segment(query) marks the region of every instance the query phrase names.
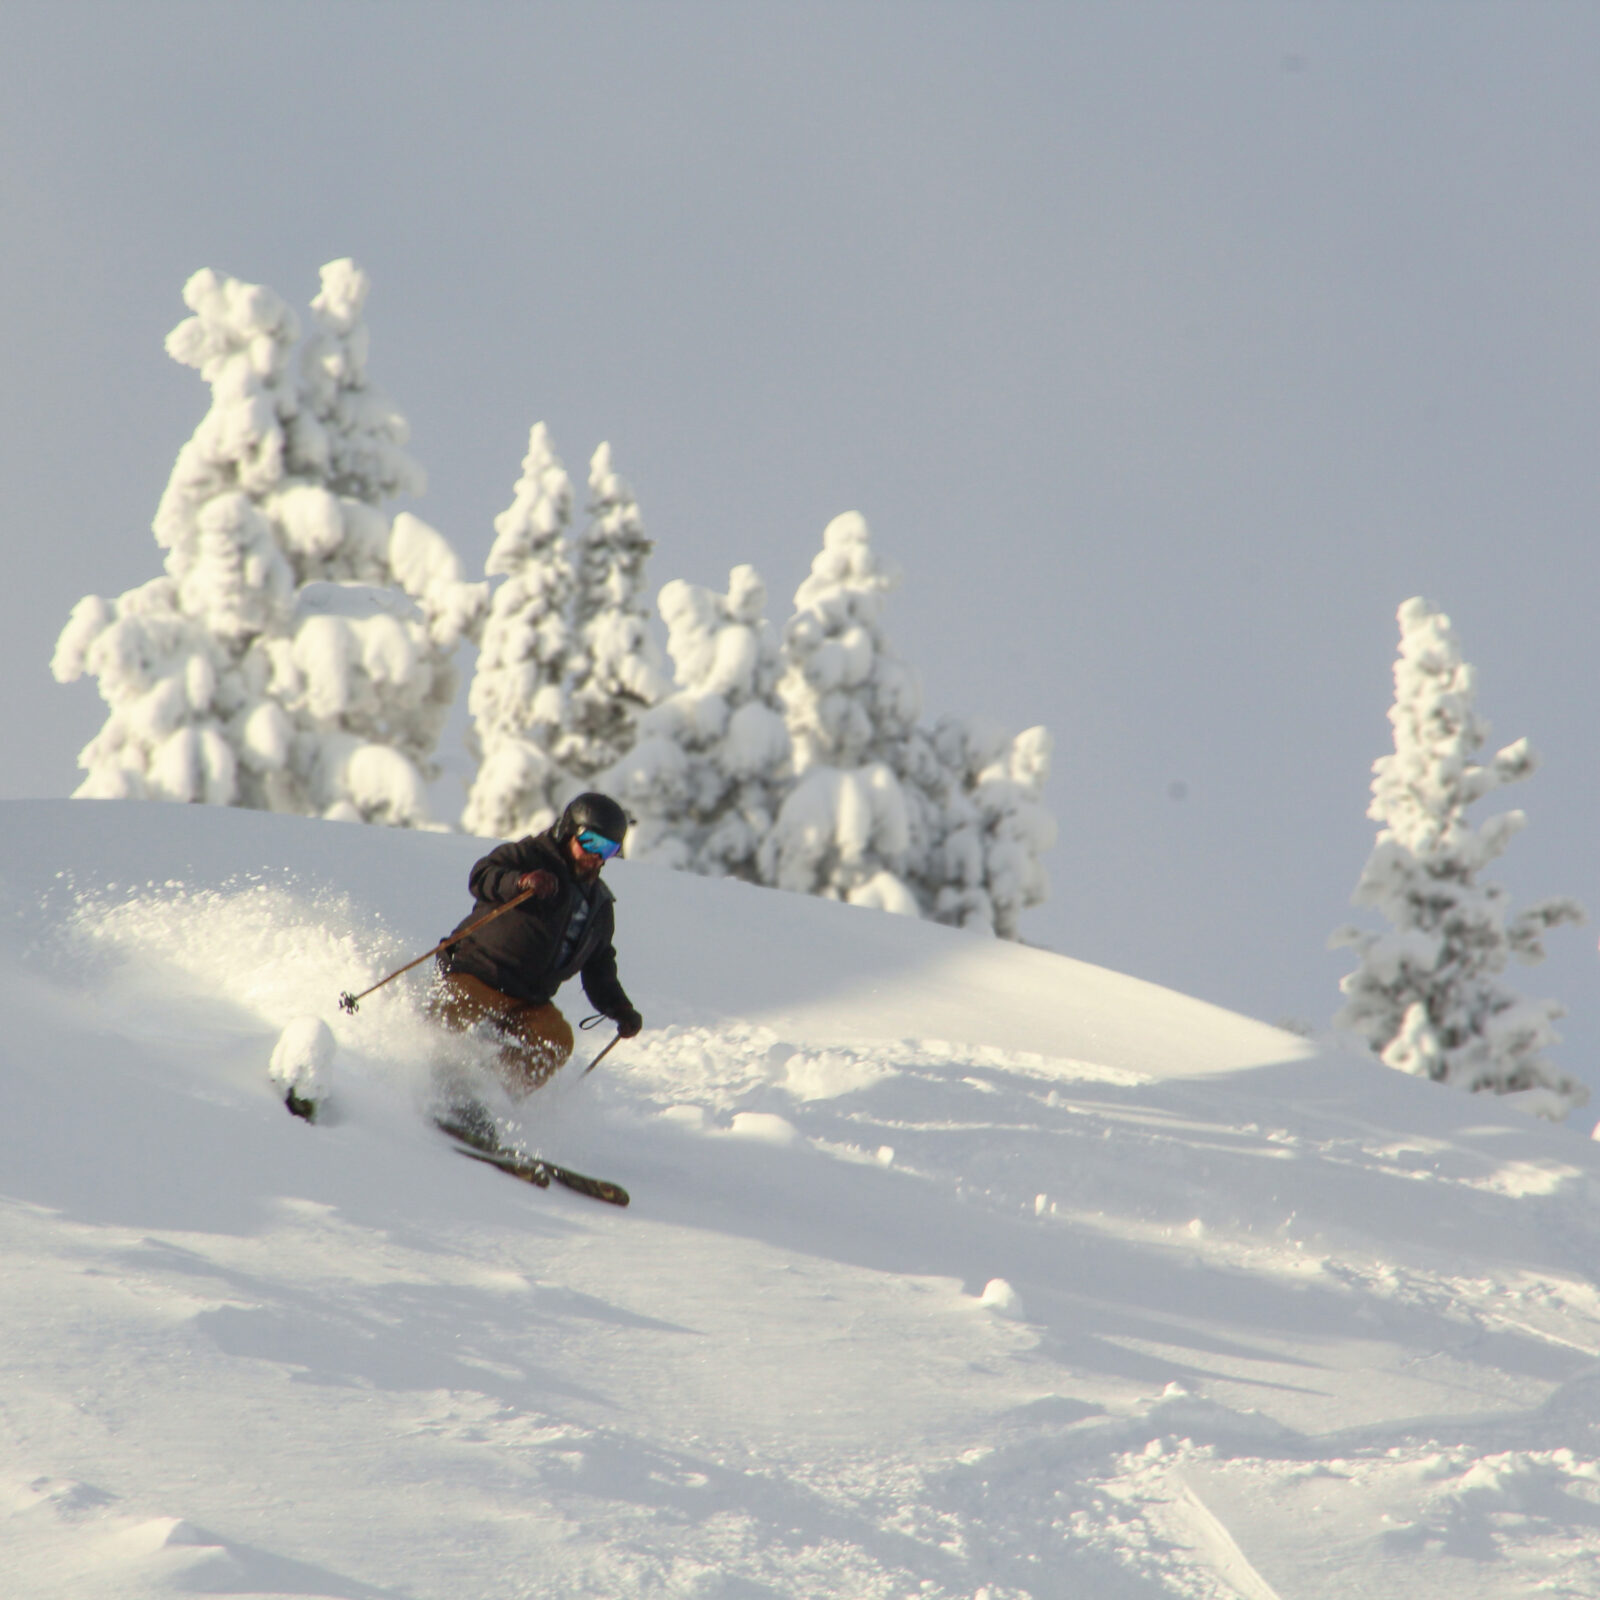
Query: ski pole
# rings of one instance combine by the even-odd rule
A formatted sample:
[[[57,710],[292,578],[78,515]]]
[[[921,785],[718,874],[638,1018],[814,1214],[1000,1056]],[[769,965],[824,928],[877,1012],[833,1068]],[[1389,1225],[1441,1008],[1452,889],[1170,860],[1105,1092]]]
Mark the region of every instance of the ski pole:
[[[343,992],[339,998],[339,1006],[342,1011],[353,1014],[358,1009],[358,1002],[398,977],[474,932],[527,900],[536,891],[527,889],[457,933],[442,940],[431,949],[393,972],[358,994]]]
[[[622,1037],[622,1029],[617,1029],[615,1037],[582,1071],[579,1077],[586,1078],[605,1058],[606,1051],[615,1050]],[[609,1016],[602,1016],[597,1012],[592,1016],[586,1016],[578,1025],[585,1032],[589,1032],[590,1027],[597,1027],[604,1022],[611,1022]]]
[[[602,1049],[584,1070],[582,1075],[586,1075],[593,1070],[610,1050],[614,1048],[616,1044],[620,1042],[623,1036],[619,1031]]]
[[[578,1074],[580,1078],[587,1078],[604,1059],[606,1051],[615,1049],[622,1037],[622,1030],[618,1028],[618,1032],[609,1045],[605,1045],[593,1061]],[[612,1020],[598,1012],[591,1016],[586,1016],[578,1025],[587,1034],[591,1028]]]

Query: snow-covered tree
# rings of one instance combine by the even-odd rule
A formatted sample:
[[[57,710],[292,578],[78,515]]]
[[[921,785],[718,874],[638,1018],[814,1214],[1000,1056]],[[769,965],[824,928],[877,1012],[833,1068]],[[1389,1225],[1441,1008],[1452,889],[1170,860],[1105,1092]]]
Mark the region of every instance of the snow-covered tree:
[[[111,601],[92,595],[79,601],[57,642],[51,669],[59,681],[70,682],[87,673],[97,678],[110,711],[105,724],[78,757],[86,776],[75,795],[90,798],[156,798],[224,804],[236,803],[239,791],[238,760],[228,705],[245,698],[245,690],[229,651],[179,608],[177,580],[168,577],[154,580]]]
[[[1018,920],[1022,911],[1046,902],[1049,879],[1040,857],[1057,842],[1056,820],[1044,804],[1043,792],[1050,773],[1053,741],[1045,727],[1036,725],[1011,738],[996,760],[980,769],[968,793],[979,819],[983,839],[984,887],[991,905],[987,923],[999,937],[1020,939]]]
[[[302,406],[291,430],[291,462],[297,472],[322,483],[335,494],[372,505],[400,495],[420,496],[426,489],[426,474],[406,450],[410,427],[386,395],[367,377],[369,334],[363,316],[371,281],[348,257],[322,267],[320,292],[311,303],[316,331],[302,346],[300,364]]]
[[[777,638],[764,616],[766,587],[752,566],[733,568],[726,595],[675,579],[661,590],[657,605],[668,630],[667,650],[675,666],[675,691],[639,717],[635,746],[604,776],[603,786],[621,800],[635,820],[628,839],[628,855],[706,874],[759,881],[758,851],[771,829],[789,777],[790,741],[776,687],[780,666]]]
[[[495,521],[496,535],[485,570],[507,579],[493,594],[468,699],[474,727],[468,743],[480,760],[461,823],[468,832],[495,837],[516,837],[550,825],[574,784],[553,756],[567,718],[565,680],[573,647],[569,615],[574,591],[574,574],[566,537],[572,506],[572,485],[542,422],[533,427],[512,503]]]
[[[269,668],[250,647],[261,634],[287,626],[295,579],[261,506],[285,475],[286,427],[299,407],[290,367],[299,324],[273,291],[200,272],[185,285],[184,299],[194,313],[167,338],[173,359],[198,368],[213,390],[211,407],[177,458],[153,526],[158,543],[167,550],[165,575],[110,601],[90,595],[79,602],[58,641],[51,669],[61,682],[94,675],[109,709],[108,720],[79,757],[86,776],[77,794],[97,798],[144,797],[234,803],[239,799],[241,734],[258,707]]]
[[[761,876],[779,887],[911,914],[919,908],[903,877],[912,845],[907,799],[897,773],[920,708],[920,692],[911,670],[890,650],[880,621],[885,598],[899,576],[873,550],[866,521],[858,512],[847,512],[833,519],[824,530],[823,546],[795,597],[795,612],[785,629],[782,650],[785,669],[778,686],[793,747],[795,781],[760,852]]]
[[[577,644],[574,675],[569,687],[566,728],[554,753],[562,766],[584,782],[612,766],[633,746],[637,716],[670,690],[670,678],[659,646],[651,630],[651,614],[646,595],[646,561],[654,545],[646,536],[633,493],[613,468],[610,445],[602,442],[592,457],[589,472],[589,521],[579,543],[573,621]]]
[[[1053,747],[1047,730],[1036,726],[1012,738],[992,726],[975,726],[946,715],[927,733],[909,742],[902,780],[915,820],[911,834],[920,842],[907,875],[924,915],[948,924],[990,931],[1002,937],[1018,939],[1020,912],[1044,902],[1049,885],[1041,857],[1055,842],[1056,826],[1042,799]]]
[[[1544,1059],[1563,1009],[1552,1001],[1520,999],[1498,981],[1510,956],[1529,963],[1543,959],[1546,930],[1583,919],[1582,909],[1570,898],[1546,899],[1513,915],[1506,889],[1479,879],[1526,820],[1520,811],[1502,812],[1473,827],[1467,808],[1494,790],[1531,774],[1536,758],[1523,739],[1480,761],[1490,727],[1475,709],[1475,674],[1462,656],[1448,617],[1413,598],[1399,609],[1401,644],[1395,668],[1394,752],[1375,761],[1369,815],[1381,828],[1354,895],[1354,903],[1382,913],[1390,927],[1382,934],[1341,928],[1331,942],[1356,949],[1360,964],[1340,984],[1347,1000],[1336,1021],[1359,1033],[1388,1066],[1467,1089],[1521,1095],[1526,1108],[1556,1119],[1587,1099],[1587,1090]]]
[[[51,664],[61,682],[93,675],[111,714],[79,759],[87,774],[79,795],[197,800],[410,825],[425,825],[432,751],[456,689],[450,655],[481,614],[487,586],[466,583],[443,536],[407,512],[389,523],[377,506],[381,496],[421,486],[421,472],[404,453],[405,424],[366,376],[365,274],[342,260],[328,264],[313,312],[318,330],[293,363],[297,321],[273,291],[206,271],[193,275],[183,293],[192,313],[167,339],[168,354],[199,371],[211,389],[211,407],[178,457],[153,521],[157,543],[166,550],[166,575],[111,601],[89,595],[74,609]]]
[[[381,581],[314,581],[298,589],[291,634],[262,641],[273,668],[265,690],[270,701],[285,708],[294,729],[287,763],[278,770],[274,809],[405,826],[430,825],[425,784],[439,773],[432,756],[460,684],[452,657],[462,637],[473,630],[487,601],[487,585],[465,581],[457,556],[440,533],[411,513],[401,512],[389,528]],[[361,503],[340,501],[347,514]]]
[[[1042,727],[1012,737],[944,716],[930,729],[919,725],[921,692],[913,671],[890,647],[883,625],[883,606],[899,575],[873,551],[868,526],[859,513],[847,512],[830,522],[810,574],[796,594],[794,615],[785,630],[780,694],[794,748],[795,782],[759,855],[765,882],[1017,937],[1020,912],[1044,900],[1047,884],[1040,856],[1054,842],[1055,828],[1041,796],[1049,772],[1050,739]]]

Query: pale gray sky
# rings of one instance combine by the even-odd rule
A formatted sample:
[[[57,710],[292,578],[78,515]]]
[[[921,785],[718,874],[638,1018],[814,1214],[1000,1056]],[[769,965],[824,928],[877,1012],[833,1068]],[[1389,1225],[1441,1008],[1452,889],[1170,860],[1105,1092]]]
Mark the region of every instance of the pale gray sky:
[[[114,594],[160,571],[148,524],[175,453],[205,408],[204,386],[161,353],[185,277],[202,265],[268,284],[303,309],[323,261],[350,253],[372,274],[373,372],[408,416],[432,484],[416,508],[480,565],[534,420],[545,418],[570,468],[608,437],[658,543],[653,576],[719,584],[738,560],[759,566],[780,621],[831,514],[857,507],[907,575],[890,628],[925,680],[928,706],[1050,726],[1057,740],[1053,898],[1030,925],[1034,940],[1265,1017],[1327,1022],[1348,957],[1323,951],[1369,848],[1368,765],[1385,750],[1397,603],[1422,592],[1454,617],[1499,740],[1529,735],[1546,762],[1512,797],[1531,817],[1498,872],[1519,898],[1572,892],[1598,912],[1599,684],[1591,643],[1600,489],[1600,11],[1588,5],[567,4],[11,4],[0,10],[0,470],[6,536],[0,796],[66,795],[101,712],[91,686],[56,687],[46,668],[56,632],[81,593]],[[1556,934],[1552,960],[1513,981],[1570,1006],[1561,1063],[1600,1088],[1594,931]]]

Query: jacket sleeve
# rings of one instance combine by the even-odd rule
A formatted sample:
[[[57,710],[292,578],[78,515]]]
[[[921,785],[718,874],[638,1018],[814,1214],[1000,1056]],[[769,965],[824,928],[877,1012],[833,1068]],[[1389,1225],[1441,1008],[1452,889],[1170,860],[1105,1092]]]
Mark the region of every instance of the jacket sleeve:
[[[634,1009],[618,979],[616,955],[613,942],[614,922],[611,907],[608,903],[601,914],[608,920],[604,936],[581,971],[581,982],[586,995],[599,1012],[614,1019],[623,1013]]]
[[[518,881],[523,873],[534,869],[541,864],[533,847],[533,838],[529,838],[501,845],[476,863],[469,874],[469,890],[477,901],[498,904],[513,899],[518,892]]]

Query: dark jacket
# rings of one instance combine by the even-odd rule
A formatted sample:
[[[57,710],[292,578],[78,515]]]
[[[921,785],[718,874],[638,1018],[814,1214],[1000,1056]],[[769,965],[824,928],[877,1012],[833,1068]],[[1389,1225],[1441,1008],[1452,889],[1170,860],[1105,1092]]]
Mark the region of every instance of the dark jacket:
[[[586,888],[581,885],[564,850],[546,832],[501,845],[475,864],[468,877],[475,903],[473,910],[453,931],[458,932],[518,895],[520,875],[540,868],[552,873],[559,884],[555,895],[530,899],[439,954],[443,970],[471,975],[505,994],[537,1004],[551,999],[561,984],[579,972],[588,998],[603,1015],[617,1019],[633,1008],[617,977],[612,892],[598,878]],[[556,962],[578,898],[587,894],[593,908],[578,945],[563,965]]]

